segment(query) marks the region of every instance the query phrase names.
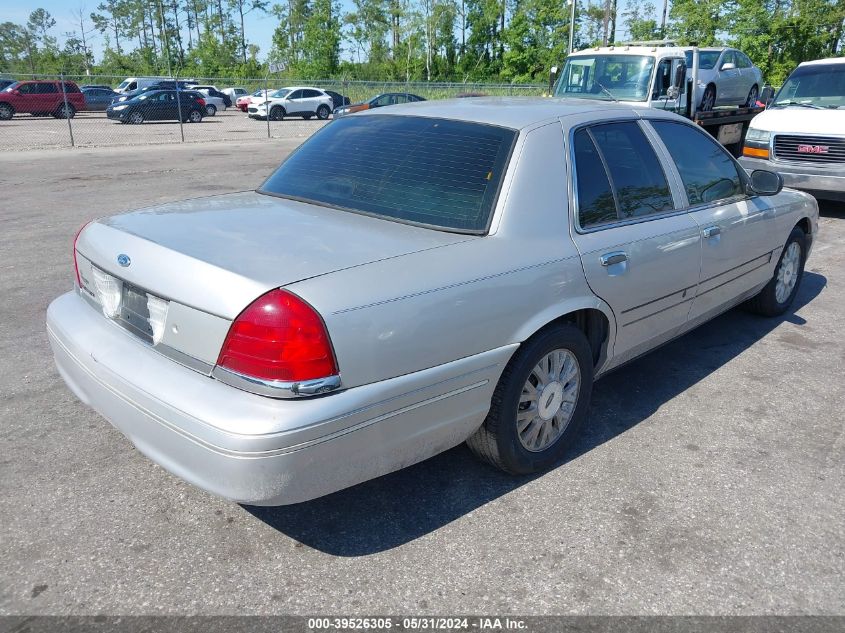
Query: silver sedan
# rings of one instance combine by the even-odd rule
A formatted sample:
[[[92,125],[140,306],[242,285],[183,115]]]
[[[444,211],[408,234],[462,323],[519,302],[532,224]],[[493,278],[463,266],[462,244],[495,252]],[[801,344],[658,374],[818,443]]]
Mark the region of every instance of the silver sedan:
[[[720,105],[753,107],[756,103],[763,85],[762,72],[746,55],[735,48],[699,48],[699,72],[695,95],[701,110],[708,111]],[[687,67],[691,69],[693,64],[693,50],[686,50]],[[691,70],[687,77],[691,78]]]
[[[475,99],[411,104],[340,119],[324,127],[287,158],[258,191],[195,199],[95,220],[81,230],[74,244],[74,288],[51,303],[46,322],[57,365],[70,390],[124,433],[143,453],[172,472],[207,490],[242,503],[274,505],[305,501],[407,466],[466,441],[480,457],[512,474],[553,468],[586,424],[594,379],[744,301],[765,316],[781,315],[791,307],[817,230],[817,206],[809,195],[781,188],[780,176],[763,170],[746,175],[729,153],[696,126],[670,113],[574,100],[530,99]],[[348,159],[326,171],[325,157],[341,153]]]

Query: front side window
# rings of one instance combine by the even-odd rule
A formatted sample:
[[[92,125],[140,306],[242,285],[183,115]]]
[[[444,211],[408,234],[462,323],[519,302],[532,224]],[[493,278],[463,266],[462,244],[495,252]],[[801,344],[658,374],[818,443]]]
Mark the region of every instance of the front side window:
[[[664,121],[653,121],[651,124],[667,148],[677,168],[683,182],[690,205],[706,204],[729,199],[744,195],[743,181],[736,164],[724,148],[705,132],[687,124]]]
[[[458,232],[486,233],[517,131],[511,129],[476,123],[422,117],[374,115],[338,119],[320,130],[291,154],[260,188],[259,192],[402,222]],[[344,155],[345,160],[325,170],[326,156]]]
[[[31,94],[35,94],[37,91],[37,84],[28,83],[18,84],[17,88],[21,95]]]

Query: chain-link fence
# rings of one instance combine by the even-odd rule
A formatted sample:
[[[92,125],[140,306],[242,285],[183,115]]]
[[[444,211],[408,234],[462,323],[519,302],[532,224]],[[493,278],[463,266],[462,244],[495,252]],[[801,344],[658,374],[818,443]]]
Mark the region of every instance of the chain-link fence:
[[[278,120],[256,119],[237,108],[233,94],[228,108],[219,98],[208,99],[201,118],[191,112],[197,108],[188,94],[181,94],[181,90],[191,89],[178,82],[194,79],[201,86],[213,86],[221,92],[229,88],[240,88],[248,95],[264,90],[272,91],[287,86],[307,86],[340,93],[352,103],[366,101],[382,93],[410,93],[428,99],[440,99],[465,96],[537,96],[544,92],[544,85],[468,83],[388,82],[337,80],[281,80],[276,78],[210,77],[158,78],[178,88],[174,103],[161,104],[157,110],[146,104],[150,113],[139,117],[108,118],[106,109],[115,96],[108,91],[120,85],[126,78],[121,76],[17,75],[0,73],[0,78],[26,83],[0,89],[0,147],[9,150],[19,150],[73,146],[116,146],[169,143],[278,138],[305,138],[326,123],[316,117],[293,116]]]

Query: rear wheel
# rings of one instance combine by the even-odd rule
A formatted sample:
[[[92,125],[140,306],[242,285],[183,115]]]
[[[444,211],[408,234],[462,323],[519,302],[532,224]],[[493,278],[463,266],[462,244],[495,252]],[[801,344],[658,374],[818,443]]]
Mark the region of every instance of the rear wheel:
[[[804,231],[798,227],[794,227],[784,247],[772,278],[759,294],[749,300],[748,305],[753,311],[765,316],[778,316],[786,312],[793,302],[798,290],[803,275],[806,256],[806,237]]]
[[[0,103],[0,120],[11,120],[14,114],[14,109],[11,105],[4,103]]]
[[[270,119],[276,121],[282,121],[285,115],[285,111],[283,107],[279,106],[275,106],[271,108],[269,115]]]
[[[212,104],[208,104],[205,109],[206,109],[206,115],[209,116],[215,116],[217,110],[216,106]]]
[[[188,116],[188,122],[193,123],[197,123],[201,122],[203,117],[202,113],[198,110],[192,110]]]
[[[754,85],[749,92],[745,105],[747,107],[755,107],[758,97],[758,86]]]
[[[321,104],[318,108],[316,113],[319,120],[327,120],[331,112],[329,107],[325,104]]]
[[[128,118],[128,122],[132,124],[139,124],[143,123],[145,119],[142,113],[137,111],[130,114]]]
[[[709,84],[706,88],[704,93],[700,107],[700,111],[711,111],[715,105],[716,99],[716,89],[713,84]]]
[[[525,474],[549,468],[563,456],[576,436],[587,415],[593,380],[592,350],[583,333],[572,324],[559,324],[540,333],[525,343],[507,365],[493,394],[490,411],[482,426],[467,441],[468,446],[482,459],[511,474]]]
[[[73,105],[63,103],[59,105],[59,106],[54,115],[57,118],[74,118],[76,111]]]

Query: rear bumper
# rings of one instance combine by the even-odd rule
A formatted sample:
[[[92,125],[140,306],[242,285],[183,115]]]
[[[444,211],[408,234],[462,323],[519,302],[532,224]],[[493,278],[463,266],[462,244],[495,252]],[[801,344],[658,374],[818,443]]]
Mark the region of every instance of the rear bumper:
[[[47,329],[59,372],[72,391],[131,440],[141,452],[177,476],[212,493],[244,504],[281,505],[309,500],[416,463],[462,442],[483,422],[495,384],[515,346],[509,346],[419,372],[325,396],[298,400],[274,400],[240,391],[168,359],[98,313],[74,291],[57,298],[47,310]]]
[[[742,166],[749,172],[758,169],[765,169],[779,172],[783,178],[785,186],[807,192],[819,199],[845,201],[845,165],[800,165],[746,157],[741,157],[739,160]]]

